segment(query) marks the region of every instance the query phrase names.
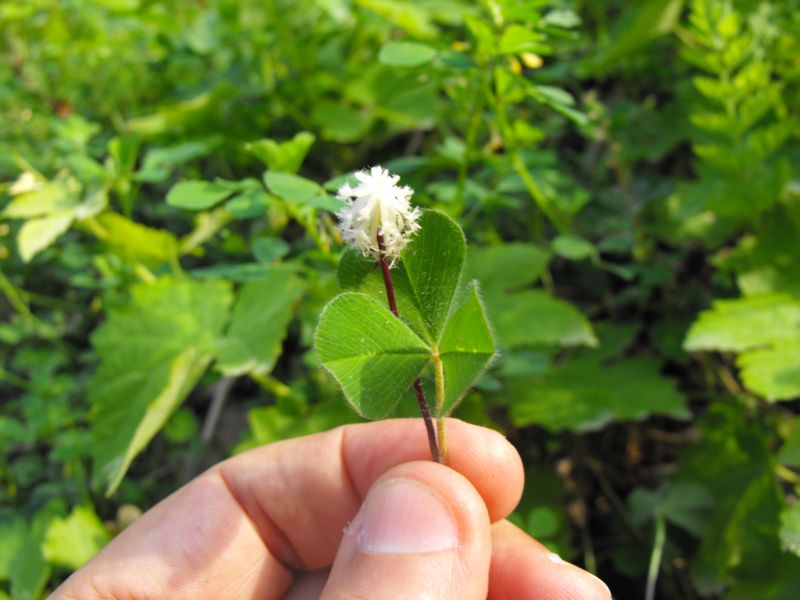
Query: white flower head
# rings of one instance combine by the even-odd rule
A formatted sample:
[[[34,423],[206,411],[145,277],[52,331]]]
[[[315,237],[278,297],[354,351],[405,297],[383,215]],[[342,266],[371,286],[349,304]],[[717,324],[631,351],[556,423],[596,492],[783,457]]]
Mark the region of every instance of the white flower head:
[[[390,173],[379,165],[367,170],[354,173],[358,183],[354,188],[348,184],[341,185],[336,197],[347,204],[336,214],[340,221],[339,227],[345,242],[366,256],[378,257],[380,253],[378,242],[378,235],[382,236],[386,256],[393,260],[398,257],[413,235],[420,227],[418,220],[421,215],[420,208],[411,206],[410,201],[413,191],[409,186],[398,186],[399,176]]]

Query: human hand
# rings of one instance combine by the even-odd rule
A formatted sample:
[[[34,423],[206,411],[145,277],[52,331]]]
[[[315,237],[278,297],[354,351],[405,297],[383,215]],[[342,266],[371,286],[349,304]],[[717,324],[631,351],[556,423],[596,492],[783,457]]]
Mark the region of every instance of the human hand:
[[[559,561],[547,549],[504,519],[518,502],[523,486],[523,466],[514,448],[498,433],[452,419],[447,424],[452,453],[449,468],[424,459],[429,449],[419,420],[390,420],[338,428],[332,431],[264,446],[218,464],[148,511],[53,593],[51,600],[187,599],[404,599],[605,600],[611,597],[603,582],[573,565]]]

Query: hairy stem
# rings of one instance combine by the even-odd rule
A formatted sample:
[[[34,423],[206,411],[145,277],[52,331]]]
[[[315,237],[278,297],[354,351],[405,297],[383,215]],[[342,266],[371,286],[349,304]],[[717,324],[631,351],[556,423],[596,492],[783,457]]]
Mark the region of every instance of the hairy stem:
[[[422,415],[425,426],[432,458],[433,462],[443,462],[438,448],[435,430],[420,378],[417,378],[414,382],[414,387],[420,411]],[[398,319],[399,316],[390,269],[386,256],[383,236],[379,233],[376,237],[379,250],[379,258],[385,284],[388,302],[391,311]]]
[[[437,421],[437,437],[440,460],[441,464],[447,464],[448,452],[447,442],[445,428],[445,420],[443,415],[443,411],[445,396],[444,370],[443,363],[438,351],[438,347],[434,347],[432,356],[432,360],[434,369],[435,391],[435,413]]]

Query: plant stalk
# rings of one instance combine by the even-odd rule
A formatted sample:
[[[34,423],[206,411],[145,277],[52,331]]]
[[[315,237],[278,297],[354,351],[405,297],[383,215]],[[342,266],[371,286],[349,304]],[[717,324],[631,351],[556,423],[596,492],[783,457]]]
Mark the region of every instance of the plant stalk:
[[[664,519],[661,515],[657,515],[655,521],[655,536],[649,564],[646,589],[645,600],[655,600],[656,585],[659,573],[662,556],[666,538],[665,533],[665,523]]]
[[[445,427],[445,420],[443,416],[443,411],[445,396],[445,386],[443,362],[438,351],[438,347],[434,346],[432,356],[432,361],[434,369],[435,391],[435,412],[437,423],[437,437],[440,462],[447,465],[448,451]]]
[[[420,411],[422,415],[425,426],[432,459],[435,462],[442,462],[437,443],[436,434],[420,378],[417,378],[413,383]],[[397,306],[390,269],[386,256],[383,236],[378,233],[376,237],[379,250],[379,260],[383,275],[387,296],[389,306],[392,313],[399,319],[399,312]]]

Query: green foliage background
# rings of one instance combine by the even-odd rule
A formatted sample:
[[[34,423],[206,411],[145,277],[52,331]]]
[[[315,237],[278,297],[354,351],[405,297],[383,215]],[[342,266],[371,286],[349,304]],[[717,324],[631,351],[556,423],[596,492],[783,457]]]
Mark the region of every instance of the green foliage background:
[[[336,269],[342,249],[332,213],[340,205],[331,195],[353,170],[382,163],[415,189],[416,203],[448,213],[462,226],[469,244],[465,277],[477,279],[502,353],[457,410],[456,416],[502,430],[518,447],[528,468],[528,489],[513,519],[556,551],[602,576],[619,597],[643,597],[648,582],[661,598],[800,598],[800,181],[800,4],[795,0],[480,0],[266,0],[163,1],[157,0],[31,0],[0,3],[0,400],[0,598],[40,598],[142,511],[211,463],[241,449],[358,420],[311,349],[317,318],[337,290]],[[411,395],[400,402],[398,415],[415,415]]]

